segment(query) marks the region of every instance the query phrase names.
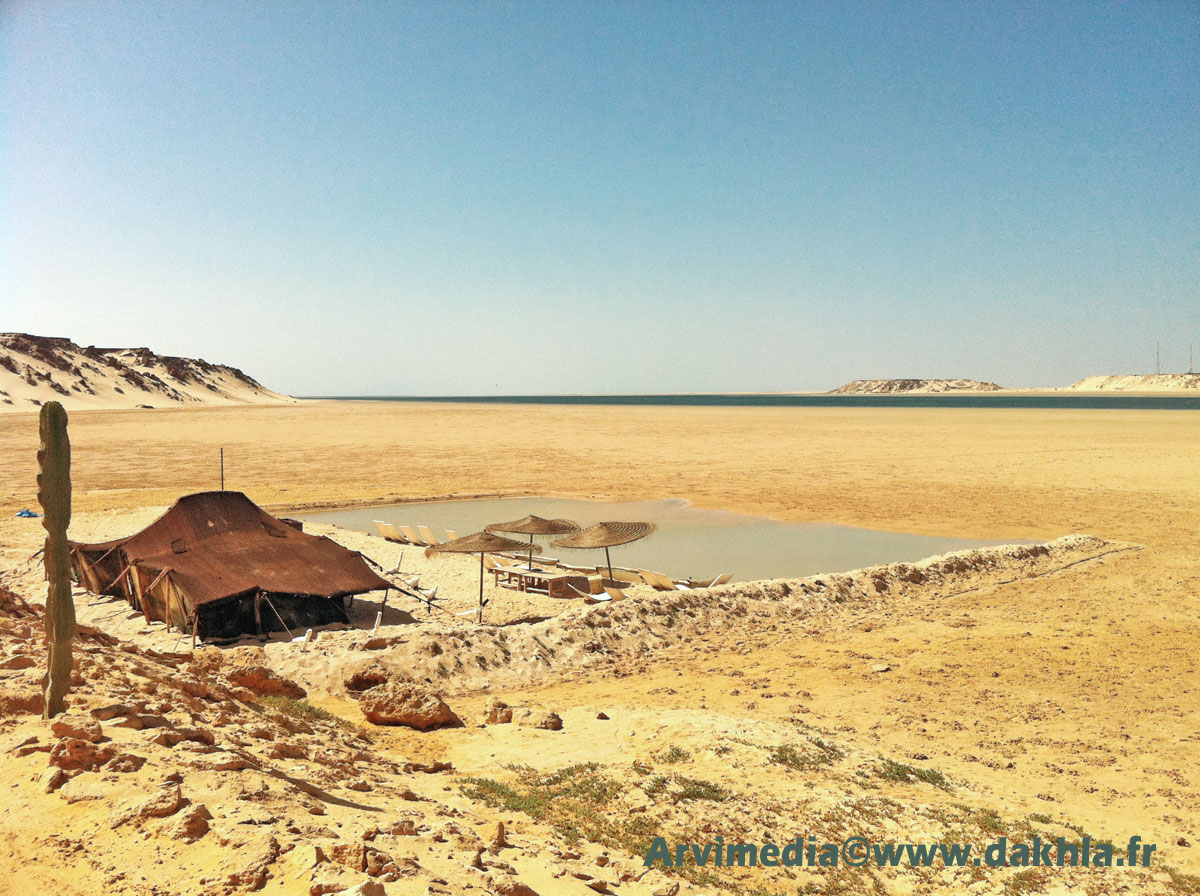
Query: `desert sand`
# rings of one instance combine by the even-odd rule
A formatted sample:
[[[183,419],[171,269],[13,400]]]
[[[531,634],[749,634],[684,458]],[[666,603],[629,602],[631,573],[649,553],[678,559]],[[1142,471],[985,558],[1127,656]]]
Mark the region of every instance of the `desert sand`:
[[[1049,542],[1044,552],[1017,551],[667,597],[647,590],[614,607],[587,608],[495,591],[489,627],[413,612],[415,625],[392,616],[380,631],[321,632],[308,652],[282,642],[186,655],[187,642],[110,601],[77,597],[81,620],[97,629],[72,696],[81,712],[142,697],[175,731],[206,730],[214,743],[101,723],[110,742],[146,761],[137,771],[83,774],[46,793],[47,750],[59,740],[14,697],[5,704],[0,772],[14,796],[0,827],[0,863],[22,870],[21,889],[38,884],[59,892],[318,892],[321,873],[348,887],[363,880],[363,842],[390,855],[387,892],[594,892],[630,894],[719,892],[1182,893],[1200,888],[1200,777],[1197,612],[1200,608],[1200,447],[1190,412],[849,408],[619,408],[307,402],[292,406],[73,413],[75,513],[71,537],[91,539],[138,529],[181,493],[218,487],[218,449],[225,448],[227,484],[274,510],[453,496],[544,494],[617,499],[684,497],[703,507],[930,534]],[[1158,846],[1152,870],[725,870],[636,879],[647,830],[676,839],[837,839],[850,831],[886,841],[1091,834],[1121,845],[1135,833]],[[0,423],[1,583],[13,589],[5,627],[7,693],[20,693],[37,674],[37,617],[19,599],[37,600],[38,522],[11,517],[34,502],[36,416],[13,413]],[[423,733],[367,725],[346,680],[370,670],[435,686],[467,726]],[[269,668],[307,690],[308,702],[347,720],[290,732],[295,720],[230,689],[244,667]],[[473,602],[475,560],[406,553],[405,568],[442,587],[454,611]],[[484,722],[492,699],[562,716],[562,731]],[[373,537],[326,530],[388,566],[400,549]],[[160,817],[147,801],[171,790],[172,767],[189,802]],[[502,820],[514,846],[477,856]],[[182,679],[197,681],[186,713],[168,699]],[[563,781],[603,797],[593,804],[562,793]],[[376,608],[362,600],[355,620],[365,630]],[[551,811],[518,796],[554,793]],[[309,853],[313,843],[340,857],[323,863]]]

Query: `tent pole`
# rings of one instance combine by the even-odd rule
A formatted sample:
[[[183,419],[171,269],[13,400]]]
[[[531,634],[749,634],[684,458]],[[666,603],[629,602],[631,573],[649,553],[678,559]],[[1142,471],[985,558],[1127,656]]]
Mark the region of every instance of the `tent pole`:
[[[483,606],[484,562],[483,561],[484,555],[481,551],[480,556],[479,598],[479,604],[477,616],[477,624],[482,624]]]
[[[263,596],[266,601],[287,633],[290,640],[294,638],[292,631],[288,627],[282,618],[274,604],[264,594]]]
[[[256,592],[254,600],[254,612],[257,632],[258,636],[263,634],[263,629],[261,615],[261,592]]]

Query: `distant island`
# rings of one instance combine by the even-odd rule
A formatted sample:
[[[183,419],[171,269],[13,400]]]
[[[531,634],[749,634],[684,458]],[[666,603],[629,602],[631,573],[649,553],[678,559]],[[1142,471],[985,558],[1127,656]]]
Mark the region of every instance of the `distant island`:
[[[832,391],[832,394],[871,394],[916,393],[974,392],[1002,391],[1002,387],[994,383],[965,379],[872,379],[870,380],[854,380]]]
[[[69,410],[247,404],[290,403],[296,399],[270,390],[237,368],[196,359],[159,355],[146,348],[113,348],[81,347],[69,339],[17,333],[0,333],[0,411],[34,411],[47,401],[56,400]]]

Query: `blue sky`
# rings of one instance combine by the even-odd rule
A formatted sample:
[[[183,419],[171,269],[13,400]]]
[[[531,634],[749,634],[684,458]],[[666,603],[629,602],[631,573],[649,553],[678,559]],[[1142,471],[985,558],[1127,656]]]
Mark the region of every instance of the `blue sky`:
[[[1166,368],[1185,369],[1189,342],[1200,341],[1200,8],[1195,3],[575,3],[15,2],[0,4],[0,329],[69,336],[86,345],[137,345],[241,366],[270,386],[297,394],[448,394],[828,389],[855,377],[969,376],[1016,386],[1063,385],[1090,373],[1151,371],[1160,339]]]

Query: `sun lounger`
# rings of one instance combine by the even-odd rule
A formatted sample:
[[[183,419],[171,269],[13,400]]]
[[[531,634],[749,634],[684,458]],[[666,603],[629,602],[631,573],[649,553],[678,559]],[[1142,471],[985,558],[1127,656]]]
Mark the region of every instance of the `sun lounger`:
[[[608,600],[615,601],[625,599],[626,595],[624,590],[607,586],[604,586],[604,591]]]
[[[386,540],[398,543],[406,543],[403,537],[393,524],[377,520],[373,522],[380,536]]]
[[[598,572],[598,568],[594,566],[577,566],[569,564],[561,563],[558,564],[561,569],[586,575],[594,575]]]
[[[440,544],[439,540],[435,536],[430,528],[426,526],[418,526],[417,528],[425,544],[429,546],[435,546]]]
[[[645,579],[638,572],[625,568],[612,567],[612,579],[624,582],[632,585],[641,584],[646,584]],[[607,566],[603,569],[607,570]]]
[[[459,536],[457,532],[453,530],[445,530],[446,540],[451,541],[457,540]]]
[[[419,536],[412,526],[398,526],[400,531],[410,544],[418,546],[428,546],[426,542]]]
[[[587,601],[593,601],[596,596],[590,593],[581,591],[569,582],[567,582],[567,588],[569,593],[568,596],[581,598]]]
[[[664,591],[691,590],[689,586],[676,582],[669,577],[663,574],[647,570],[639,570],[640,574],[647,584],[649,584],[657,590]]]

